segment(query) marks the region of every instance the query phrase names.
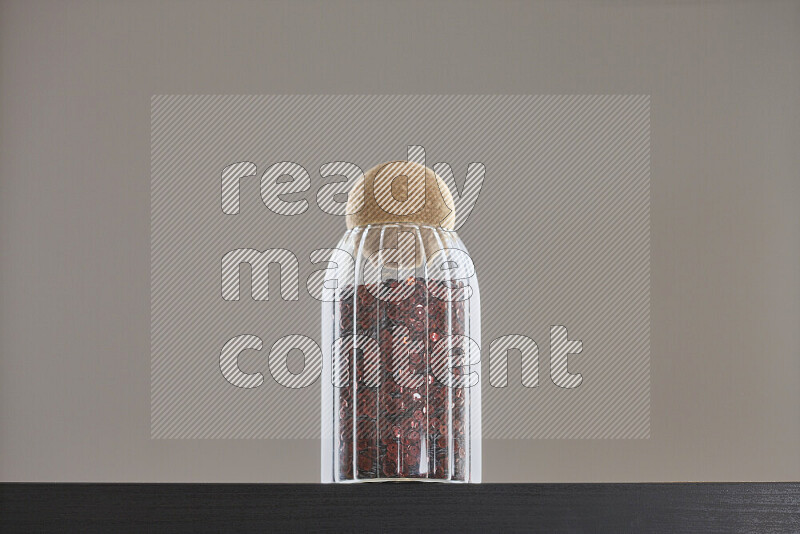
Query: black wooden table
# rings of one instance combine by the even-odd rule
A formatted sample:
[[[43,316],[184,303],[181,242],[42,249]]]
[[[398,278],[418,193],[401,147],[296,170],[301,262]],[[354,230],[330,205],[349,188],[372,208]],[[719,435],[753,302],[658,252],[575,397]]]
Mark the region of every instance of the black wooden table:
[[[0,532],[64,531],[89,532],[356,531],[395,531],[404,530],[506,532],[800,532],[800,483],[623,484],[508,484],[452,485],[404,483],[396,484],[329,485],[231,484],[0,484]]]

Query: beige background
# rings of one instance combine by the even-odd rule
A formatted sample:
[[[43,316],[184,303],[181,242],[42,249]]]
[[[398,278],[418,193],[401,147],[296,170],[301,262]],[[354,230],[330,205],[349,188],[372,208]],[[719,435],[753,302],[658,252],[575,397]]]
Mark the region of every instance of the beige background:
[[[1,2],[0,13],[0,481],[317,481],[319,469],[318,441],[149,440],[149,106],[152,93],[328,93],[623,93],[652,95],[652,269],[651,440],[485,441],[484,481],[800,480],[800,160],[800,2],[619,2],[461,3],[40,2]]]

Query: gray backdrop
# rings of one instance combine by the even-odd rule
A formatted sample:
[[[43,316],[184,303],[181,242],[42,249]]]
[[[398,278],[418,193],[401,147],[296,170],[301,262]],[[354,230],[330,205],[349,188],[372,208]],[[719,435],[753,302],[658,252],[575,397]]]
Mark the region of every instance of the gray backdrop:
[[[2,2],[0,9],[0,477],[7,481],[317,481],[319,472],[317,440],[151,440],[150,435],[150,106],[153,94],[650,94],[651,192],[651,294],[650,439],[627,440],[485,440],[484,481],[792,480],[800,478],[799,341],[800,305],[800,184],[798,178],[800,9],[797,2],[699,2],[394,3]],[[462,236],[468,243],[483,213],[480,203]],[[528,175],[503,176],[513,187],[536,187]],[[500,328],[527,333],[522,318]]]

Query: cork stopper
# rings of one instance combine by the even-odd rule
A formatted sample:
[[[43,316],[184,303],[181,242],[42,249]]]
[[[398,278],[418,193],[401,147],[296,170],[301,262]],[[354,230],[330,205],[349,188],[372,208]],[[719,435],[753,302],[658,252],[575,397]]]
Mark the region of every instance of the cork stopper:
[[[409,223],[422,225],[439,226],[446,230],[453,230],[455,221],[455,208],[452,195],[446,183],[431,169],[418,163],[406,161],[394,161],[378,165],[367,171],[364,176],[354,184],[346,206],[346,223],[348,229],[372,224]]]

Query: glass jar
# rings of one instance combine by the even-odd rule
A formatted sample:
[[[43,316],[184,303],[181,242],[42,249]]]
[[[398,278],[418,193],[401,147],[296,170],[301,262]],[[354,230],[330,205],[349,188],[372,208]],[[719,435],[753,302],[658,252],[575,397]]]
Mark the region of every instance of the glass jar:
[[[322,482],[411,481],[481,482],[480,308],[478,287],[473,264],[458,234],[438,226],[406,222],[356,226],[346,232],[330,259],[344,273],[334,288],[326,287],[322,307],[322,346],[324,355],[322,389]]]

